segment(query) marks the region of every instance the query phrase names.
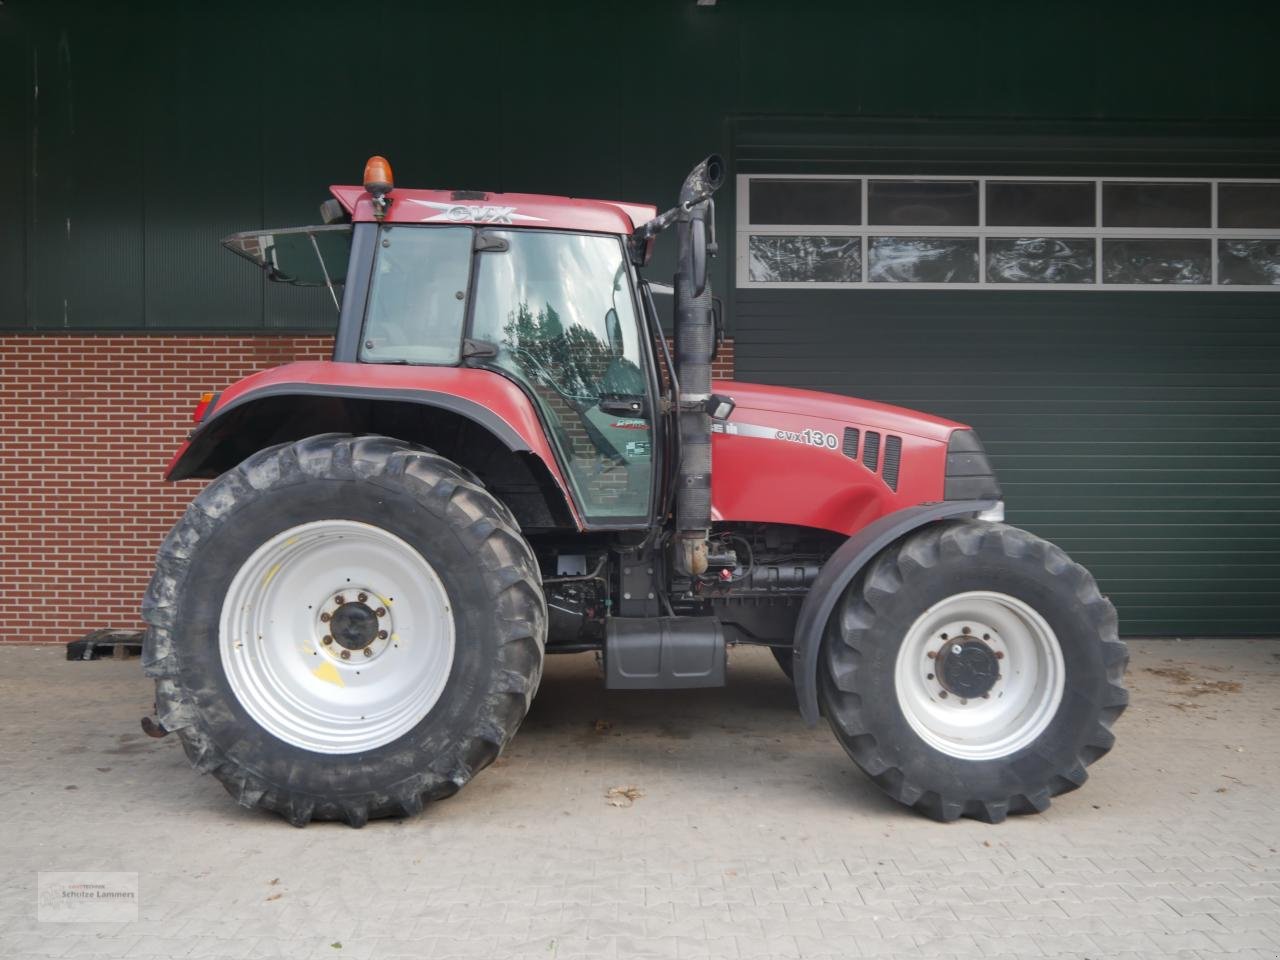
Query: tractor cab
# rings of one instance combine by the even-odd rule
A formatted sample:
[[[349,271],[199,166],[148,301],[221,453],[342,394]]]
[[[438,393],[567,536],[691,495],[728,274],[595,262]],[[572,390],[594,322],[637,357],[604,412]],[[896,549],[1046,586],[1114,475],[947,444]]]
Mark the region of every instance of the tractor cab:
[[[335,359],[382,365],[462,366],[493,371],[517,384],[534,402],[583,518],[595,524],[649,524],[660,479],[655,476],[655,421],[659,392],[654,346],[662,331],[647,305],[626,243],[638,219],[656,211],[636,205],[453,191],[403,191],[375,206],[372,191],[363,199],[335,186],[336,201],[321,209],[329,216],[355,222],[236,234],[223,245],[264,268],[272,280],[295,285],[327,287],[341,318]],[[390,192],[390,167],[377,175]]]

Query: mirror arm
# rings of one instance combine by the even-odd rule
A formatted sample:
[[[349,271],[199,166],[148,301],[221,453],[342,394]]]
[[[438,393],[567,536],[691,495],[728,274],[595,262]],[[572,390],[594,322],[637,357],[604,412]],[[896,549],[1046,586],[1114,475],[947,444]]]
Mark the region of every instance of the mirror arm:
[[[314,233],[308,232],[307,236],[319,261],[326,285],[329,291],[335,307],[341,316],[341,305],[339,301],[332,281],[323,257],[321,253]]]

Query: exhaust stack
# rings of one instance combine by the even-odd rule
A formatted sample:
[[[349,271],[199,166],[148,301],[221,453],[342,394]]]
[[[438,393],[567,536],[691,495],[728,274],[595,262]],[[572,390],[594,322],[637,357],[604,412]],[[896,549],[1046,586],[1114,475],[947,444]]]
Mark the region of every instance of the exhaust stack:
[[[678,378],[680,387],[679,424],[681,457],[677,472],[675,566],[680,573],[693,576],[706,572],[708,543],[711,515],[711,365],[715,343],[712,297],[707,271],[707,254],[716,252],[708,237],[714,237],[714,206],[711,196],[723,184],[724,164],[718,155],[710,155],[690,172],[681,188],[679,206],[674,210],[677,236],[677,264],[674,311]]]

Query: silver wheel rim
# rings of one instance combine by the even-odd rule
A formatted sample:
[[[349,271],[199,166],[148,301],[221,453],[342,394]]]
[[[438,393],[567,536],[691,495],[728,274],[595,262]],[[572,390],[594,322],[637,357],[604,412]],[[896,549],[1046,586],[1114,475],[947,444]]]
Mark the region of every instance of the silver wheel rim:
[[[930,746],[949,756],[970,760],[996,759],[1016,753],[1035,741],[1052,720],[1061,704],[1065,682],[1065,669],[1060,644],[1045,619],[1024,601],[998,592],[976,591],[952,595],[924,611],[908,629],[895,663],[895,689],[899,706],[912,729]],[[939,657],[959,652],[960,642],[988,650],[999,674],[984,696],[963,697],[950,690],[939,669]]]
[[[447,591],[433,567],[407,542],[379,527],[350,520],[324,520],[293,527],[264,542],[237,571],[227,592],[221,612],[219,638],[222,665],[234,695],[253,719],[271,734],[292,745],[320,753],[347,754],[370,750],[392,742],[416,726],[434,706],[446,686],[455,653],[454,623]]]

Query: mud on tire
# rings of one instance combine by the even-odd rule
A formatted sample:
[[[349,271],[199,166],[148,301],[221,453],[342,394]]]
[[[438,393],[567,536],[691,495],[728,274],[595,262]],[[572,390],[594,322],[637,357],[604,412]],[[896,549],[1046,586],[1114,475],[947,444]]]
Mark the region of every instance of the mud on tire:
[[[1129,701],[1121,682],[1129,655],[1117,637],[1116,610],[1099,592],[1092,576],[1059,548],[1023,530],[996,523],[967,521],[932,525],[887,548],[847,590],[827,626],[819,668],[819,700],[835,734],[855,763],[891,797],[940,821],[966,816],[997,823],[1010,814],[1045,810],[1053,796],[1078,788],[1087,778],[1086,767],[1108,752],[1115,740],[1110,729]],[[895,682],[899,651],[925,611],[967,591],[996,591],[1034,610],[1050,628],[1061,651],[1064,676],[1061,699],[1035,740],[1007,755],[980,759],[952,755],[932,746],[907,720]]]
[[[193,766],[218,778],[242,806],[276,811],[298,827],[313,819],[340,820],[359,827],[372,817],[418,814],[426,801],[449,797],[498,756],[523,720],[541,677],[547,612],[537,562],[508,510],[481,487],[472,474],[430,451],[388,438],[330,434],[263,450],[211,483],[193,502],[162,544],[141,612],[149,625],[144,642],[144,668],[156,681],[157,714],[164,727],[178,734]],[[272,735],[250,716],[232,689],[220,655],[220,618],[224,595],[246,558],[271,537],[304,523],[336,517],[392,531],[430,563],[446,587],[456,642],[443,692],[416,726],[390,742],[355,754],[307,751]]]

